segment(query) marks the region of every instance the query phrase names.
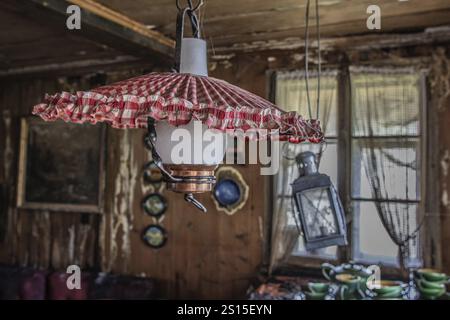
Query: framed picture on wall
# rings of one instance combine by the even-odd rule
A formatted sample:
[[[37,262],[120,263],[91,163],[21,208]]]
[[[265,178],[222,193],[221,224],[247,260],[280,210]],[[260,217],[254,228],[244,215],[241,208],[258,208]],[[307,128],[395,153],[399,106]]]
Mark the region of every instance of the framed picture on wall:
[[[105,129],[103,125],[79,124],[71,124],[60,121],[52,122],[46,122],[36,117],[21,118],[20,149],[18,175],[18,194],[17,199],[18,207],[32,209],[42,209],[60,211],[84,212],[101,213],[102,209],[104,182],[104,159]]]

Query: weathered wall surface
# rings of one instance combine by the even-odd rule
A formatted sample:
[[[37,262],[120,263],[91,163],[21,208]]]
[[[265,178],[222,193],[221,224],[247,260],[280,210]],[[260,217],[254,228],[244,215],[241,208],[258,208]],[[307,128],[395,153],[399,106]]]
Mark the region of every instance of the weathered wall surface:
[[[266,178],[260,176],[258,165],[236,166],[250,186],[249,200],[244,208],[233,216],[228,216],[215,210],[209,194],[198,196],[208,208],[208,214],[202,214],[184,202],[181,195],[162,191],[170,206],[163,219],[156,221],[145,215],[141,207],[141,199],[153,189],[142,180],[143,167],[149,156],[142,143],[144,131],[107,129],[105,210],[103,215],[94,215],[17,209],[15,205],[19,131],[20,117],[29,115],[31,106],[41,100],[43,93],[74,87],[81,89],[90,87],[92,81],[83,78],[69,84],[67,80],[48,79],[2,80],[0,87],[0,183],[6,185],[5,195],[8,203],[0,213],[0,263],[34,266],[44,268],[64,269],[69,264],[76,263],[85,268],[151,277],[158,281],[161,297],[181,298],[241,298],[263,262],[264,212],[266,208],[265,189],[269,186]],[[450,252],[445,244],[450,241],[450,139],[447,131],[450,120],[449,75],[449,51],[434,50],[432,72],[430,76],[431,102],[429,116],[435,115],[435,141],[438,148],[436,155],[437,170],[434,189],[439,195],[439,212],[429,212],[440,220],[432,227],[439,229],[442,239],[438,256],[445,270],[450,273]],[[274,59],[248,55],[230,60],[213,63],[212,76],[224,79],[262,96],[266,96],[266,70],[270,67],[301,67],[301,63],[296,59],[280,55]],[[149,224],[158,222],[168,231],[169,239],[166,246],[159,250],[153,250],[145,246],[140,239],[143,228]],[[123,74],[108,76],[108,82],[129,76]]]
[[[181,298],[243,298],[250,282],[256,275],[262,259],[262,251],[264,204],[264,177],[260,176],[258,165],[237,166],[250,188],[249,200],[244,208],[232,216],[217,212],[208,193],[198,197],[208,208],[208,214],[203,214],[184,201],[182,195],[163,191],[164,196],[168,198],[169,207],[163,218],[156,222],[141,210],[141,199],[148,193],[152,192],[152,187],[142,182],[143,167],[149,156],[143,144],[144,131],[107,129],[105,210],[103,215],[16,209],[16,189],[20,118],[29,115],[33,105],[40,101],[45,92],[53,92],[74,87],[78,90],[90,87],[93,83],[87,78],[81,78],[69,84],[67,78],[42,80],[33,79],[2,82],[0,92],[0,182],[5,184],[7,203],[5,210],[0,213],[0,225],[4,231],[3,238],[0,242],[0,263],[23,265],[45,268],[64,269],[70,264],[78,264],[85,268],[125,274],[146,276],[157,279],[162,297]],[[216,76],[221,77],[261,95],[265,95],[265,68],[254,68],[247,62],[247,69],[236,66],[227,69],[218,65]],[[166,246],[158,250],[147,247],[141,240],[141,233],[146,225],[158,222],[168,231],[169,238]],[[109,75],[108,83],[119,77],[126,78],[130,74]],[[238,67],[242,73],[235,72]]]
[[[440,225],[442,265],[444,270],[450,274],[450,251],[447,246],[450,241],[450,136],[449,132],[450,118],[450,51],[448,47],[441,47],[436,49],[433,55],[433,61],[430,76],[430,82],[432,109],[435,113],[433,125],[437,127],[437,140],[435,152],[437,153],[437,169],[438,175],[436,180],[438,181],[437,191],[439,195],[438,199],[439,203],[439,212],[434,214],[440,215]]]

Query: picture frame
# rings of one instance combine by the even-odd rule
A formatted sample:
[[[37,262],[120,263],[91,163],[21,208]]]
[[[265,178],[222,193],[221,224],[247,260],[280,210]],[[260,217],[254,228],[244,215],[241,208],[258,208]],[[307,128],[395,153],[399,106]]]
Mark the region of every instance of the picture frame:
[[[36,117],[21,118],[17,196],[17,204],[19,208],[92,213],[102,213],[103,209],[105,142],[105,127],[101,125],[66,123],[62,121],[46,122]]]

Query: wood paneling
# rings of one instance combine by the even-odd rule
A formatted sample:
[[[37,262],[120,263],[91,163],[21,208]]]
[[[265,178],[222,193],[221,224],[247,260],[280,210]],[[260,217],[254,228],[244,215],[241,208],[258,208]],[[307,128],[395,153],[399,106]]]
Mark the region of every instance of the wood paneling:
[[[182,195],[164,191],[164,196],[168,199],[169,207],[163,219],[159,222],[168,232],[169,237],[166,246],[158,250],[148,248],[141,240],[141,233],[145,226],[156,222],[153,218],[146,216],[141,207],[141,201],[145,194],[151,192],[151,188],[142,181],[142,168],[149,156],[142,143],[145,132],[143,130],[125,131],[111,129],[108,157],[110,166],[107,171],[117,173],[109,175],[107,207],[101,241],[103,256],[103,270],[151,277],[157,279],[162,297],[181,298],[243,298],[251,280],[256,277],[262,261],[262,230],[264,211],[263,191],[265,179],[259,172],[259,165],[236,166],[250,186],[249,200],[243,209],[231,216],[216,211],[209,193],[197,196],[207,207],[208,211],[205,215],[183,200]],[[244,61],[244,73],[236,72],[239,66],[228,69],[221,67],[215,71],[214,76],[221,77],[261,95],[265,96],[265,65],[258,66],[251,61]]]
[[[140,204],[143,196],[152,190],[142,181],[142,169],[149,156],[143,145],[144,130],[126,130],[108,129],[107,135],[106,193],[104,216],[42,211],[27,211],[15,209],[16,180],[20,116],[29,115],[32,106],[41,100],[44,93],[65,90],[79,90],[96,85],[87,77],[72,79],[64,77],[57,79],[52,77],[45,79],[9,80],[5,78],[0,83],[0,183],[5,183],[9,206],[0,216],[0,222],[6,226],[6,234],[0,242],[0,262],[4,263],[63,269],[69,264],[76,263],[84,267],[125,274],[140,275],[156,279],[159,287],[159,298],[241,298],[262,264],[262,249],[264,236],[265,191],[267,177],[261,176],[257,165],[237,166],[250,188],[249,200],[244,208],[231,217],[216,211],[209,194],[200,195],[199,199],[205,203],[209,213],[203,214],[185,202],[181,195],[163,191],[169,202],[169,209],[160,223],[169,232],[169,239],[166,246],[159,250],[149,249],[140,239],[142,230],[154,220],[144,214]],[[433,91],[439,101],[439,140],[440,144],[439,163],[442,172],[440,186],[441,212],[436,213],[440,217],[443,243],[448,242],[450,231],[448,202],[443,201],[445,192],[450,193],[450,184],[447,164],[449,145],[447,130],[449,101],[442,86],[448,78],[448,68],[438,59],[436,81],[438,88]],[[216,63],[212,76],[224,79],[262,96],[266,96],[266,70],[270,64],[266,57],[253,54],[236,57],[230,61]],[[142,70],[132,70],[128,72],[108,73],[107,82],[120,80]],[[450,257],[444,244],[442,250],[444,268],[449,272]],[[277,67],[283,67],[281,57],[277,56]]]
[[[56,78],[52,80],[2,81],[0,85],[0,160],[0,182],[5,183],[6,197],[8,205],[0,214],[0,224],[4,225],[5,232],[0,243],[0,262],[10,264],[25,265],[42,268],[49,268],[64,269],[70,264],[74,263],[86,268],[94,268],[98,265],[97,258],[97,232],[100,219],[98,215],[62,212],[51,212],[43,210],[23,210],[16,207],[17,166],[18,162],[20,122],[21,117],[30,115],[31,107],[42,99],[44,93],[61,89],[61,85]]]
[[[83,267],[124,274],[141,275],[155,279],[159,285],[160,298],[243,298],[252,279],[256,277],[262,260],[262,250],[264,206],[263,193],[265,178],[261,176],[257,165],[236,166],[250,187],[249,200],[243,209],[231,216],[216,211],[209,193],[198,196],[209,211],[205,215],[186,202],[182,195],[164,191],[169,203],[168,211],[160,222],[168,232],[169,238],[166,246],[158,250],[147,247],[141,240],[141,232],[148,224],[156,222],[144,213],[141,207],[141,199],[152,190],[142,180],[143,166],[150,156],[143,144],[144,130],[121,130],[109,128],[107,132],[105,208],[103,215],[25,210],[18,210],[15,206],[15,196],[20,116],[30,115],[31,107],[42,99],[44,93],[72,89],[81,90],[93,85],[87,76],[69,83],[67,77],[59,79],[41,80],[37,79],[17,80],[10,82],[4,79],[1,85],[0,100],[1,113],[0,134],[0,182],[6,182],[9,199],[8,211],[1,214],[1,223],[5,223],[7,231],[4,241],[0,241],[0,263],[27,265],[45,268],[64,269],[70,264],[78,264]],[[250,60],[244,59],[228,69],[220,65],[213,75],[230,81],[261,95],[265,96],[265,64],[258,64],[258,59]],[[128,73],[108,74],[108,83],[131,76],[132,71]]]
[[[441,246],[442,266],[445,272],[450,273],[450,251],[447,246],[450,240],[450,137],[448,132],[450,120],[450,49],[442,47],[436,49],[433,55],[433,63],[431,67],[430,80],[430,100],[432,104],[431,109],[435,114],[430,117],[435,121],[432,123],[434,131],[437,133],[437,143],[432,144],[435,147],[433,151],[437,154],[437,161],[434,163],[437,174],[434,175],[438,185],[436,189],[433,184],[433,190],[438,191],[438,196],[433,198],[440,203],[432,208],[438,208],[438,212],[429,212],[433,222],[436,221],[436,215],[438,219],[438,223],[434,223],[434,229],[430,229],[440,235]]]

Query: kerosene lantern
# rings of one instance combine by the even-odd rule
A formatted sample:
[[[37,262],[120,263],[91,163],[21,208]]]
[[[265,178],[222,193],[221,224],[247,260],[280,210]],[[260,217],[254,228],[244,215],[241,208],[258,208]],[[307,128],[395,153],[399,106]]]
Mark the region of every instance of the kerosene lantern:
[[[292,183],[293,199],[294,199],[303,234],[305,246],[306,250],[312,250],[325,247],[337,245],[339,246],[347,244],[346,237],[346,230],[344,210],[336,190],[329,176],[318,172],[314,153],[308,151],[297,154],[296,161],[299,171],[299,177]]]

